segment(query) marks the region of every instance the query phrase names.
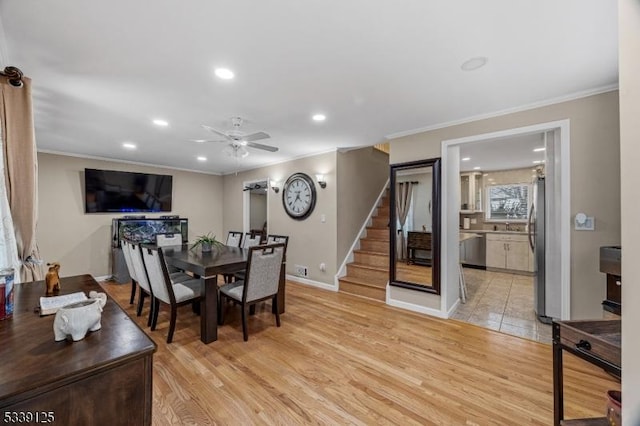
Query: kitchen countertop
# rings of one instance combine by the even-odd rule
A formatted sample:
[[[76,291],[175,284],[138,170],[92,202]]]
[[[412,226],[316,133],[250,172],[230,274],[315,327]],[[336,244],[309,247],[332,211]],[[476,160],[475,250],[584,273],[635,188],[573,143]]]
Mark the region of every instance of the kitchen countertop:
[[[495,230],[497,231],[491,230],[486,230],[466,229],[460,229],[460,233],[470,233],[485,234],[489,233],[494,234],[510,234],[523,235],[527,235],[528,233],[524,231],[517,231]]]

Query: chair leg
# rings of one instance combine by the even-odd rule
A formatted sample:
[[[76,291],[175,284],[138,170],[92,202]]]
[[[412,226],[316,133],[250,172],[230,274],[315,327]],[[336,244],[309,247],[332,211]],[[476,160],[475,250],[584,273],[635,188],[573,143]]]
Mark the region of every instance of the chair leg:
[[[152,311],[153,317],[151,325],[151,330],[153,331],[156,329],[157,323],[158,314],[160,309],[159,308],[159,300],[154,298],[154,305],[152,309]]]
[[[147,321],[147,325],[149,328],[152,324],[153,316],[156,308],[155,305],[156,301],[155,297],[151,296],[150,297],[150,309]]]
[[[130,300],[130,304],[133,304],[134,302],[137,286],[137,284],[135,280],[131,279],[131,291]]]
[[[256,308],[256,304],[252,304],[254,305],[250,305],[249,310],[249,314],[253,316],[254,314],[255,316]]]
[[[140,295],[138,300],[138,304],[137,311],[136,313],[138,317],[141,316],[142,311],[144,302],[145,294],[145,293],[141,288],[140,291]]]
[[[172,341],[173,336],[175,328],[177,315],[177,307],[172,305],[171,308],[171,313],[169,330],[167,338],[167,343],[171,343]]]
[[[273,305],[275,308],[276,323],[277,327],[280,327],[281,323],[280,320],[280,316],[278,306],[278,296],[277,294],[273,296]]]
[[[248,341],[247,319],[247,307],[243,304],[241,305],[242,315],[242,319],[243,335],[244,341]]]

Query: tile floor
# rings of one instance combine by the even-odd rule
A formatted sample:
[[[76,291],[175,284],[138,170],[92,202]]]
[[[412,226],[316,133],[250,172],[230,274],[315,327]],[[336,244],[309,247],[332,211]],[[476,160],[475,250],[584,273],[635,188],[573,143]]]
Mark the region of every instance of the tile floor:
[[[533,307],[533,277],[468,268],[464,268],[465,279],[467,284],[468,296],[466,304],[460,304],[452,318],[464,321],[502,332],[549,344],[551,343],[551,326],[538,321],[535,315]]]

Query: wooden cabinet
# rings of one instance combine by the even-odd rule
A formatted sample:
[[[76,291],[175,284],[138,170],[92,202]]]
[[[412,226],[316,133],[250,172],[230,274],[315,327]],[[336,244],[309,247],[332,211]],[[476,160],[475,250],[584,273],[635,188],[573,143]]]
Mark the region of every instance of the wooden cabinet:
[[[460,213],[469,213],[482,212],[482,194],[483,190],[482,181],[482,172],[467,172],[461,174],[460,180],[461,188],[461,198]]]
[[[528,272],[533,272],[533,258],[526,235],[518,234],[495,234],[487,233],[486,252],[486,267]]]
[[[409,231],[407,238],[408,264],[412,263],[430,266],[431,265],[432,249],[431,232],[421,232]]]
[[[141,330],[113,300],[109,298],[102,313],[102,328],[94,332],[89,332],[85,338],[76,342],[67,341],[55,342],[53,332],[54,315],[40,317],[33,309],[39,305],[39,298],[44,295],[44,281],[15,285],[14,318],[0,322],[0,413],[39,413],[58,425],[150,425],[152,405],[152,374],[153,354],[156,349],[154,342]],[[92,290],[101,291],[100,285],[89,275],[61,278],[62,293],[82,291],[87,294]]]

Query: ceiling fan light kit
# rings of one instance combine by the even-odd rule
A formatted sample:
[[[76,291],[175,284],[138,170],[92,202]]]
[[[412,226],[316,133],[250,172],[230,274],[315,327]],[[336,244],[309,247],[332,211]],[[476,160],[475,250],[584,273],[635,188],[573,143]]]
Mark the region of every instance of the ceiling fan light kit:
[[[253,141],[271,138],[270,135],[262,131],[249,134],[245,134],[240,128],[244,120],[240,117],[232,117],[231,122],[234,127],[230,130],[225,132],[204,124],[200,125],[206,130],[222,138],[223,139],[192,139],[193,142],[201,143],[208,142],[221,142],[229,144],[223,152],[229,156],[236,159],[244,158],[250,154],[246,147],[251,148],[258,149],[270,152],[277,152],[278,148],[273,146],[257,143]]]

